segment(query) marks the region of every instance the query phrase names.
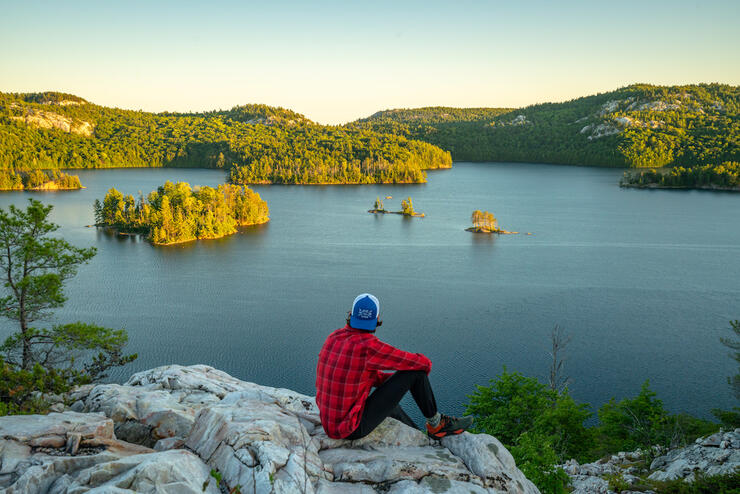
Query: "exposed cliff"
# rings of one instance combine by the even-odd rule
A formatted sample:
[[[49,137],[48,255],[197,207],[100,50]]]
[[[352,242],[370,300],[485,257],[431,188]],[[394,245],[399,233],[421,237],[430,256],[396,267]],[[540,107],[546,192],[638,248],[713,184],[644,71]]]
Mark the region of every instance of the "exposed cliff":
[[[31,108],[24,108],[24,115],[18,116],[11,116],[9,119],[22,122],[33,127],[44,129],[58,129],[68,133],[89,137],[93,135],[94,131],[94,125],[86,121],[62,115],[54,112]],[[66,102],[59,102],[64,107]],[[67,104],[78,104],[75,102],[70,102]]]

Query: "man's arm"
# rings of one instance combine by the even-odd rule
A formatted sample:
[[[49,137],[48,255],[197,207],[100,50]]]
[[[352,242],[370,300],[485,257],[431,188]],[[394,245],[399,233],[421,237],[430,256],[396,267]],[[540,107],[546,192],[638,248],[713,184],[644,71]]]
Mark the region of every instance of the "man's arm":
[[[432,366],[431,361],[424,354],[406,352],[396,348],[375,338],[369,346],[368,357],[366,363],[367,368],[371,370],[381,371],[386,370],[422,370],[428,374]]]

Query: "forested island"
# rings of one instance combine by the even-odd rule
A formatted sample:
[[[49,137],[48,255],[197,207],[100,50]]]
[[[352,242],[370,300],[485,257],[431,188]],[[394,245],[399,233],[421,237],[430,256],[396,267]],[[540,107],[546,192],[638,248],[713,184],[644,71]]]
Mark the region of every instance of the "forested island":
[[[458,108],[434,107],[383,111],[352,123],[352,127],[392,133],[412,139],[423,140],[449,151],[455,161],[509,161],[642,168],[647,167],[682,166],[687,167],[740,160],[740,87],[717,84],[704,84],[680,86],[657,86],[638,84],[613,91],[585,97],[562,103],[544,103],[518,109],[498,108]]]
[[[647,170],[641,171],[626,171],[620,183],[621,187],[649,188],[698,189],[719,190],[740,192],[740,162],[726,162],[719,165],[707,165],[684,168],[680,167]]]
[[[16,171],[12,169],[0,169],[0,191],[25,190],[45,191],[58,190],[74,190],[83,188],[78,176],[74,175],[69,175],[58,170],[44,170]]]
[[[514,232],[501,229],[498,226],[498,221],[492,213],[488,211],[475,210],[471,215],[472,226],[466,229],[466,231],[477,233],[485,233],[492,234],[490,233],[503,234],[516,234],[520,232]]]
[[[155,113],[109,108],[93,104],[75,95],[53,92],[40,93],[0,93],[0,169],[140,167],[158,167],[163,166],[220,168],[230,172],[231,182],[239,184],[354,184],[377,183],[421,183],[426,181],[424,170],[451,167],[450,153],[430,144],[397,135],[362,128],[319,125],[290,110],[262,105],[237,106],[229,110],[198,113]]]
[[[237,227],[260,224],[269,221],[269,213],[267,204],[258,194],[247,187],[229,184],[220,185],[216,188],[208,187],[191,187],[188,183],[182,182],[174,183],[167,181],[164,185],[152,192],[146,198],[140,197],[137,202],[132,195],[124,195],[114,188],[110,189],[102,202],[96,200],[94,205],[96,225],[102,227],[108,227],[125,234],[142,234],[155,245],[165,245],[186,242],[198,239],[211,239],[226,236],[237,232]]]

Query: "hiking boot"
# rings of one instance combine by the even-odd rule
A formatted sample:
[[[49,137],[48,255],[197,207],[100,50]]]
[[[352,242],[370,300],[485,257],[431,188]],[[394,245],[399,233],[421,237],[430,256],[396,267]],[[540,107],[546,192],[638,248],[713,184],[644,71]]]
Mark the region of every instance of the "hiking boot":
[[[427,421],[426,427],[428,436],[435,439],[440,439],[446,436],[460,434],[471,426],[473,422],[473,418],[469,416],[460,418],[445,415],[441,414],[440,423],[435,427],[431,426]]]

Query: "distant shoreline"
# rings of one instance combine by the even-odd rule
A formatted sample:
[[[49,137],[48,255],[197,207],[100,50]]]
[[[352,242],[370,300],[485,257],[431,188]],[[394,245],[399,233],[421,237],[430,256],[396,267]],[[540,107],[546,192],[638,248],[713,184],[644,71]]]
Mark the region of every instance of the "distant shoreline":
[[[26,187],[20,188],[0,188],[0,192],[26,191],[27,192],[45,192],[68,191],[85,189],[85,186],[75,187],[55,187],[45,184],[40,186],[27,188]]]
[[[710,191],[733,192],[740,192],[740,186],[736,187],[722,186],[708,185],[686,186],[680,186],[653,184],[637,184],[619,183],[620,187],[626,188],[649,189],[664,189],[687,190],[705,190]]]

